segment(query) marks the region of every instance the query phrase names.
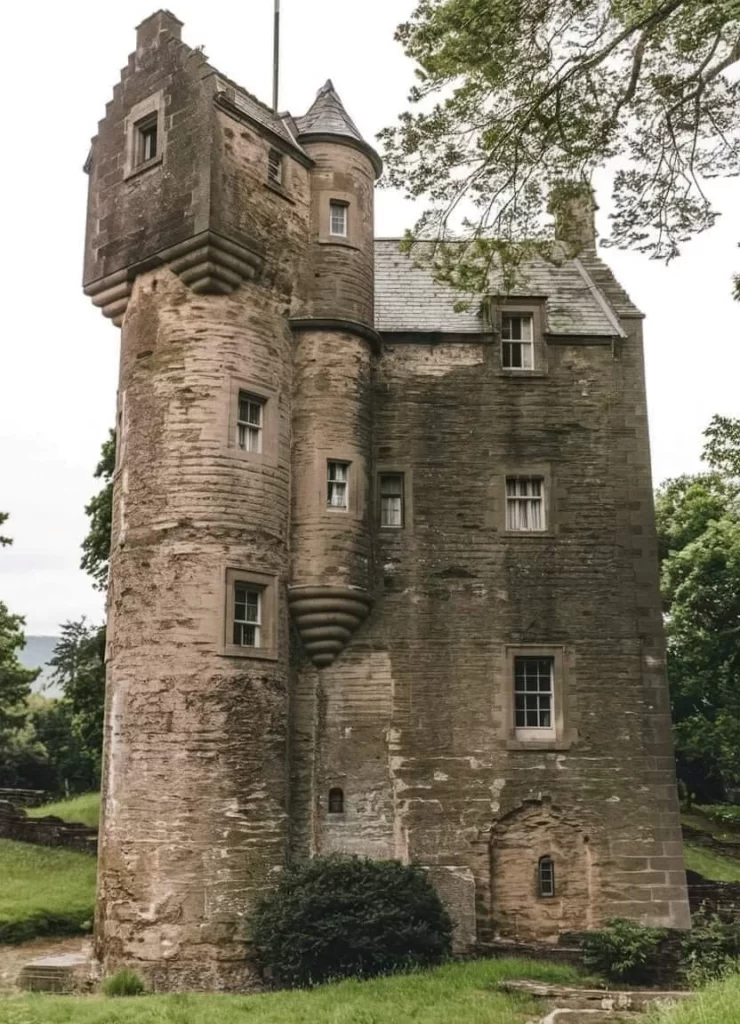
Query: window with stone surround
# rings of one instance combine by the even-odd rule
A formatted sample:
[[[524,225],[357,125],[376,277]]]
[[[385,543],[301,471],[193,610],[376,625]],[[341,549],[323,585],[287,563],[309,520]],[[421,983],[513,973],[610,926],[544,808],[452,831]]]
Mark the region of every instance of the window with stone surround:
[[[277,656],[278,605],[277,577],[271,574],[230,568],[226,570],[226,599],[224,603],[225,618],[222,633],[223,639],[220,653],[229,656],[275,660]]]
[[[268,183],[282,187],[283,183],[283,155],[278,149],[270,148],[268,152]]]
[[[501,319],[501,364],[504,369],[525,370],[531,370],[535,369],[533,314],[515,313],[503,313]]]
[[[160,90],[132,106],[125,120],[126,148],[124,171],[124,179],[138,174],[161,164],[165,153],[166,141],[166,133],[164,129],[164,92]]]
[[[347,238],[348,234],[348,204],[335,200],[331,200],[329,206],[329,233],[331,236]]]
[[[332,510],[347,511],[348,505],[349,463],[329,459],[327,463],[327,507]]]
[[[506,476],[506,530],[518,532],[544,532],[546,528],[545,482],[542,476],[517,476]]]
[[[262,453],[262,438],[264,422],[264,412],[265,400],[259,396],[240,390],[238,398],[237,429],[237,445],[241,450],[256,453]]]
[[[550,738],[555,736],[555,687],[554,656],[542,656],[518,655],[513,658],[514,678],[514,712],[516,733],[517,737]]]
[[[135,147],[134,164],[138,166],[154,159],[158,154],[158,113],[154,112],[135,123]]]
[[[404,524],[404,477],[402,473],[380,473],[379,478],[380,518],[380,527],[385,528],[402,528]]]
[[[555,871],[553,858],[547,855],[540,858],[538,864],[538,896],[547,898],[555,896]]]
[[[344,794],[342,789],[337,787],[329,789],[328,800],[328,812],[331,814],[344,814]]]

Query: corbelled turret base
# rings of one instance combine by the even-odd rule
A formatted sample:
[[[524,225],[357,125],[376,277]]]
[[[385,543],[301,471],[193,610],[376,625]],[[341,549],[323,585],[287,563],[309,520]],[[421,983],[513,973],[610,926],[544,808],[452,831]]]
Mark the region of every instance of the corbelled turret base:
[[[372,597],[362,588],[331,586],[309,586],[291,586],[288,591],[289,608],[296,625],[306,653],[317,668],[329,666],[341,652],[361,623],[369,614],[372,604]]]

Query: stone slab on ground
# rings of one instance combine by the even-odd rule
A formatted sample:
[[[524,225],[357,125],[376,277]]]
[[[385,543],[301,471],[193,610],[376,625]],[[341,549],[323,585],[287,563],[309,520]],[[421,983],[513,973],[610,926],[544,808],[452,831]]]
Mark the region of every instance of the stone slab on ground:
[[[576,988],[550,985],[538,982],[512,980],[501,982],[499,988],[504,991],[528,994],[533,997],[545,999],[559,1009],[569,1009],[581,1011],[596,1011],[612,1013],[639,1012],[656,1005],[678,1001],[693,996],[691,991],[663,991],[652,989],[617,990]]]
[[[31,962],[48,957],[71,955],[82,955],[89,959],[92,955],[90,939],[81,937],[61,939],[39,939],[16,945],[0,945],[0,994],[7,994],[18,990],[18,979],[23,968]]]

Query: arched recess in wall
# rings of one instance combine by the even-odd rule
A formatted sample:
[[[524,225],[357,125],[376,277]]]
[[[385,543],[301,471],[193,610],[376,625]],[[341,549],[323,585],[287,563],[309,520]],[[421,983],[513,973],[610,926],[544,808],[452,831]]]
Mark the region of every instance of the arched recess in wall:
[[[534,940],[556,941],[560,934],[584,930],[598,921],[598,871],[588,831],[575,820],[546,800],[528,801],[495,824],[491,832],[491,879],[492,913],[495,933],[501,937]]]

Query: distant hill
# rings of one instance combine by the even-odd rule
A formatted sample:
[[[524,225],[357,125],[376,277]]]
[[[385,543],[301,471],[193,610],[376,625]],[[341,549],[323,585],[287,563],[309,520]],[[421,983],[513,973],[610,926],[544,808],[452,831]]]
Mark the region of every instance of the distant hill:
[[[26,636],[26,643],[24,647],[19,653],[19,660],[27,668],[41,668],[42,672],[33,684],[33,692],[40,692],[49,697],[59,696],[61,692],[57,686],[46,689],[46,685],[51,679],[52,669],[47,665],[60,638],[53,636],[36,636]]]

